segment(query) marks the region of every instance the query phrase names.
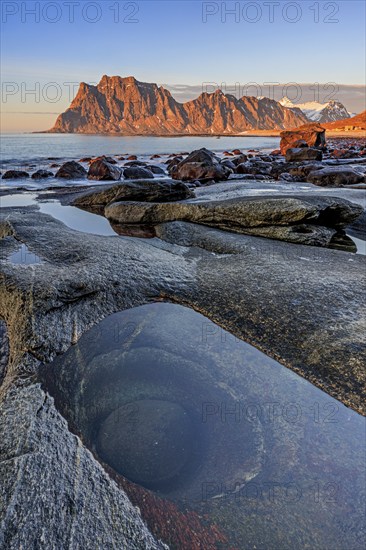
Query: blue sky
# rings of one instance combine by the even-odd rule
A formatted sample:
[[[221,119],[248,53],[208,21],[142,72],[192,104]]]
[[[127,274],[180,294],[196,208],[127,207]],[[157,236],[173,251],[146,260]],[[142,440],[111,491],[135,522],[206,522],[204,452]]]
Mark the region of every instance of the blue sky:
[[[69,89],[64,82],[98,82],[103,74],[124,76],[133,75],[140,80],[162,84],[200,86],[202,82],[225,82],[229,86],[235,83],[296,82],[300,83],[329,82],[352,85],[365,83],[365,3],[361,1],[319,2],[298,1],[248,2],[157,1],[151,0],[133,2],[109,0],[94,2],[78,1],[9,2],[2,0],[1,70],[3,83],[14,83],[13,88],[6,88],[6,98],[2,97],[2,106],[5,129],[35,129],[36,115],[22,113],[51,113],[63,111],[69,103]],[[42,90],[50,82],[59,83],[62,94],[48,88],[51,98],[57,96],[54,102],[45,100]],[[56,116],[44,114],[36,123],[46,127]],[[24,90],[34,88],[38,82],[42,93],[24,95]],[[225,11],[236,9],[235,15],[227,13],[225,22]],[[73,9],[74,21],[69,20]],[[36,15],[29,13],[31,9],[36,10]]]

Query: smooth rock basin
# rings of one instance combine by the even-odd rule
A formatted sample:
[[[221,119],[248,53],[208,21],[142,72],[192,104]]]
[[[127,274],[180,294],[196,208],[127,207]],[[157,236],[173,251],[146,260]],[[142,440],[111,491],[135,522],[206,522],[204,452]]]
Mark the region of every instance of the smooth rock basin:
[[[113,411],[101,425],[98,434],[98,453],[119,472],[131,480],[146,486],[156,486],[175,479],[180,473],[189,459],[191,448],[195,445],[192,436],[194,428],[186,411],[178,404],[166,401],[145,399],[126,404]]]
[[[42,369],[40,377],[74,432],[80,435],[84,443],[105,466],[113,469],[115,478],[128,493],[123,477],[148,489],[137,498],[135,489],[130,495],[141,508],[143,517],[152,529],[168,518],[168,523],[160,526],[166,542],[174,541],[174,531],[182,528],[169,521],[169,512],[172,501],[185,513],[193,513],[215,525],[226,541],[224,548],[282,548],[307,547],[317,549],[362,548],[365,488],[364,469],[365,439],[365,419],[248,344],[234,337],[198,313],[183,306],[166,303],[155,303],[111,315],[85,333],[70,350]],[[161,509],[166,509],[165,520],[161,517]]]

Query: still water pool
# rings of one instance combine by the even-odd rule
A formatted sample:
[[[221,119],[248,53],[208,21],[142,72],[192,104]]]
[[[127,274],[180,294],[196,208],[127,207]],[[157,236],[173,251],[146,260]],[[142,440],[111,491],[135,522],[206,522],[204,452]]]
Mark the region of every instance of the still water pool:
[[[111,315],[82,336],[77,344],[42,370],[42,380],[69,424],[140,509],[145,520],[155,535],[174,548],[288,549],[305,548],[328,550],[363,547],[365,487],[365,419],[245,342],[239,340],[200,314],[186,307],[158,302]]]

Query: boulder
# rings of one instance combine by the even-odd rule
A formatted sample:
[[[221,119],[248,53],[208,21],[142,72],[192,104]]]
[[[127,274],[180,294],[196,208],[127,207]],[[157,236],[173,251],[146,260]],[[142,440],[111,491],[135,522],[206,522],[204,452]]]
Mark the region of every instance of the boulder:
[[[123,177],[126,179],[145,179],[149,178],[153,179],[154,175],[151,170],[148,169],[143,167],[137,166],[133,167],[128,167],[123,169]]]
[[[303,139],[298,139],[298,140],[294,142],[293,147],[296,148],[305,148],[309,147],[308,143]]]
[[[237,168],[236,173],[247,174],[251,174],[258,175],[256,174],[266,175],[270,175],[272,171],[272,163],[261,161],[262,160],[253,159],[241,164]]]
[[[90,192],[79,197],[73,202],[73,205],[94,211],[106,206],[108,204],[117,201],[165,202],[172,202],[194,197],[194,193],[183,183],[163,180],[128,182],[121,183],[100,191]]]
[[[323,187],[336,187],[357,184],[365,181],[365,176],[352,168],[347,166],[330,166],[308,173],[307,180],[315,185]]]
[[[295,147],[299,140],[306,143],[310,147],[319,147],[323,148],[325,145],[325,128],[317,123],[311,123],[299,127],[293,130],[283,131],[280,134],[281,139],[280,148],[282,155],[286,154],[287,149]]]
[[[178,165],[181,162],[182,158],[177,158],[179,157],[172,159],[166,163],[167,165],[167,169],[169,173],[171,173],[174,167]]]
[[[132,161],[125,162],[124,166],[127,167],[134,167],[138,166],[142,167],[146,167],[148,165],[144,162],[136,160],[132,160]]]
[[[225,159],[221,161],[220,164],[228,168],[234,172],[236,171],[236,166],[232,161],[231,159]]]
[[[51,177],[53,177],[54,174],[52,172],[45,170],[39,170],[32,174],[32,179],[43,179]]]
[[[149,170],[154,174],[161,175],[166,175],[166,171],[162,168],[160,166],[152,165],[148,165],[147,168]]]
[[[293,197],[249,197],[218,201],[168,203],[114,202],[105,208],[105,215],[110,221],[127,224],[155,225],[162,223],[180,220],[206,225],[238,233],[246,233],[249,228],[253,234],[254,227],[259,229],[263,237],[263,228],[274,226],[290,226],[308,224],[330,228],[341,229],[356,220],[363,211],[362,207],[343,199],[319,196]]]
[[[29,173],[25,171],[12,170],[8,170],[2,175],[2,179],[16,179],[27,178],[29,177]]]
[[[118,167],[108,162],[106,158],[98,159],[94,161],[90,164],[88,175],[88,179],[104,181],[105,180],[118,180],[121,178],[122,170]]]
[[[286,161],[289,162],[316,161],[322,161],[322,154],[321,150],[315,148],[305,147],[298,147],[296,148],[291,148],[287,149],[286,154]]]
[[[321,170],[324,166],[321,162],[309,162],[304,164],[293,165],[293,164],[288,167],[288,172],[298,181],[303,181],[303,182],[307,181],[307,177],[309,173],[317,170]]]
[[[117,164],[117,161],[112,157],[103,155],[98,157],[90,159],[89,162],[90,164],[96,161],[103,160],[111,164]]]
[[[57,172],[55,176],[56,178],[71,179],[78,179],[83,178],[88,174],[84,167],[80,164],[74,161],[69,161],[64,163]]]
[[[199,180],[200,182],[219,181],[227,180],[232,170],[221,164],[208,161],[200,162],[187,162],[183,161],[172,168],[171,173],[172,178],[176,180],[191,181]]]
[[[232,162],[237,166],[247,161],[248,160],[248,156],[244,154],[241,154],[231,159]]]
[[[196,163],[209,162],[213,164],[217,164],[220,159],[212,152],[205,148],[198,149],[200,150],[195,150],[188,155],[185,159],[181,161],[180,165],[183,165],[187,163]]]
[[[201,148],[192,152],[184,159],[177,163],[168,165],[168,169],[173,179],[193,182],[197,180],[206,183],[226,180],[233,171],[220,163],[220,159],[212,152],[205,148]]]

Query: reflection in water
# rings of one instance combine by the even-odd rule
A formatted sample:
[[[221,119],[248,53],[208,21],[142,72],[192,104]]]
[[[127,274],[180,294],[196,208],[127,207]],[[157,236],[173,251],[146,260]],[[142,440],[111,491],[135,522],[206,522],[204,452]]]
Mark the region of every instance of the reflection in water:
[[[107,219],[102,216],[88,212],[72,206],[63,206],[59,201],[55,200],[40,202],[36,201],[36,195],[31,193],[13,194],[0,197],[1,208],[9,207],[38,206],[42,213],[47,214],[60,221],[72,229],[86,233],[105,236],[116,236],[116,232],[111,227]]]
[[[50,201],[46,202],[38,203],[41,213],[48,214],[59,220],[72,229],[86,233],[107,236],[116,236],[107,219],[102,216],[85,211],[72,206],[64,206],[59,203],[59,201]]]
[[[43,380],[71,427],[100,459],[141,509],[143,516],[155,535],[177,548],[198,547],[198,538],[202,548],[237,548],[286,549],[302,547],[317,549],[361,548],[365,488],[364,467],[365,437],[365,419],[248,344],[238,340],[201,315],[182,306],[159,303],[140,307],[110,316],[82,336],[79,342],[65,354],[43,369]],[[122,475],[141,486],[129,484]]]
[[[25,265],[29,265],[40,264],[42,261],[40,257],[34,253],[30,251],[26,244],[22,243],[19,249],[8,256],[7,260],[15,264]]]

